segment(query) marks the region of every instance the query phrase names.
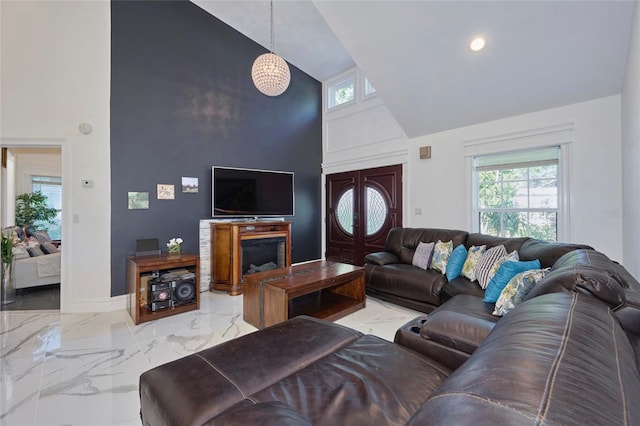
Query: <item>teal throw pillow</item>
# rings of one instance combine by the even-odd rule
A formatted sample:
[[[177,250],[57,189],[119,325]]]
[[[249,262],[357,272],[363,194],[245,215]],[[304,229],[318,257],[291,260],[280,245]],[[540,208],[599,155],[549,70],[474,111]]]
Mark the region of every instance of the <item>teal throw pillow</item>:
[[[534,260],[532,261],[518,261],[504,262],[500,267],[489,283],[485,291],[484,302],[495,303],[498,299],[501,293],[511,279],[519,273],[529,270],[542,268],[539,260]]]
[[[446,276],[449,282],[450,281],[458,277],[462,274],[462,269],[464,264],[467,257],[467,251],[463,244],[460,244],[453,250],[449,258],[446,268]]]

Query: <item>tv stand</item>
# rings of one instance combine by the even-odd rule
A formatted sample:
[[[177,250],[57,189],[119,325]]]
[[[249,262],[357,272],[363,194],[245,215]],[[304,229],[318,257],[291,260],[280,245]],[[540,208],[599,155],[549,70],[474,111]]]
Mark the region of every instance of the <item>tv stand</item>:
[[[210,224],[211,236],[211,273],[210,290],[219,290],[226,291],[233,296],[242,294],[243,282],[242,242],[246,240],[256,241],[261,239],[284,238],[284,267],[291,267],[291,222],[270,219],[272,220],[217,222]]]

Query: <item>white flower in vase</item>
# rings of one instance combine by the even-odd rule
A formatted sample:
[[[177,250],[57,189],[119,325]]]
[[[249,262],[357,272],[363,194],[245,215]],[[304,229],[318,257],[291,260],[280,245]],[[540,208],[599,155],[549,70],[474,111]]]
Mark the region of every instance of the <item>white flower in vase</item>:
[[[181,244],[183,243],[183,239],[181,238],[171,238],[167,244],[168,250],[169,254],[180,254],[181,250]]]

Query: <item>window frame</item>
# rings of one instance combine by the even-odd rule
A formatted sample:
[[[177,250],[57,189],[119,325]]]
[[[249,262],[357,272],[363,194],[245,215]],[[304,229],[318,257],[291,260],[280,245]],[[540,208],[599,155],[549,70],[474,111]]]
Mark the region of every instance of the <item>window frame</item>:
[[[463,142],[465,157],[465,184],[466,215],[468,227],[474,232],[480,232],[479,224],[474,207],[478,205],[477,194],[474,190],[475,186],[473,167],[473,157],[482,155],[497,154],[503,152],[559,146],[559,166],[560,172],[558,177],[559,205],[559,211],[556,224],[557,230],[556,241],[571,241],[571,228],[570,224],[571,210],[570,200],[571,154],[571,146],[573,142],[574,122],[560,124],[509,133],[467,140]]]
[[[559,222],[561,215],[561,193],[562,189],[560,185],[562,178],[561,155],[561,147],[558,145],[550,147],[534,148],[525,150],[507,151],[492,154],[478,155],[473,157],[473,190],[474,194],[473,211],[473,216],[475,223],[475,229],[482,233],[482,213],[501,213],[500,232],[504,231],[502,213],[507,213],[526,214],[527,218],[526,225],[529,232],[531,223],[529,219],[531,213],[555,213],[556,218],[555,235],[555,241],[559,241]],[[502,188],[505,182],[526,182],[527,192],[527,207],[480,207],[480,173],[484,171],[511,170],[517,170],[519,169],[527,169],[527,174],[526,179],[524,178],[511,181],[500,180]],[[535,181],[552,179],[550,178],[532,178],[530,175],[530,168],[545,165],[554,165],[557,167],[555,176],[557,197],[556,203],[556,207],[531,207],[531,182]],[[557,149],[557,155],[555,160],[535,161],[525,160],[503,165],[485,166],[477,165],[476,161],[482,158],[493,157],[498,157],[507,154],[530,152],[538,152],[549,149]],[[530,235],[527,231],[527,237],[538,238]],[[504,195],[503,188],[500,195]],[[504,237],[504,235],[495,235],[499,237]]]
[[[326,95],[327,97],[327,103],[326,107],[327,111],[350,105],[355,104],[357,99],[357,92],[358,88],[356,74],[354,70],[341,76],[331,81],[327,85]],[[335,103],[335,94],[341,89],[350,85],[353,85],[353,96],[350,100],[340,103]]]

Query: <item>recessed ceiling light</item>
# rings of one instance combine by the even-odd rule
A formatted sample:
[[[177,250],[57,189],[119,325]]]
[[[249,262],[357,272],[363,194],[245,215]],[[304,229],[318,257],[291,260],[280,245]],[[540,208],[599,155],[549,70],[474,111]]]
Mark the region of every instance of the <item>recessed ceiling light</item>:
[[[472,51],[476,52],[482,50],[485,46],[486,43],[484,38],[482,37],[476,37],[470,42],[469,47]]]

